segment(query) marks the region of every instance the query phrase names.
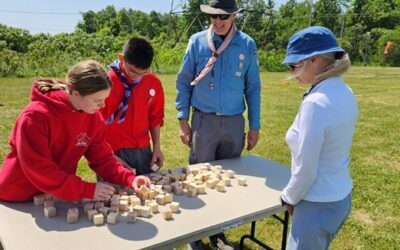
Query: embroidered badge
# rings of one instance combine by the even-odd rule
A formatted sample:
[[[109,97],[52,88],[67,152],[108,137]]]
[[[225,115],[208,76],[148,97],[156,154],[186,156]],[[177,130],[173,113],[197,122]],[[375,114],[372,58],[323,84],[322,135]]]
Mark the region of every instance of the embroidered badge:
[[[77,141],[76,146],[80,146],[84,147],[88,146],[88,143],[90,139],[86,132],[81,132],[77,137]]]

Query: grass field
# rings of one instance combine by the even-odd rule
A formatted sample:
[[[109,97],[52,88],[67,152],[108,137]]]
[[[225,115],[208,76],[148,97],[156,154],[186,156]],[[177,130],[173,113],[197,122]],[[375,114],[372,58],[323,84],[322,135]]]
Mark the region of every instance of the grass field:
[[[331,249],[400,249],[400,154],[399,150],[400,138],[400,68],[372,68],[354,67],[345,75],[345,80],[355,93],[359,106],[359,117],[351,155],[352,159],[350,168],[354,182],[353,197],[353,209],[350,217],[332,244]],[[301,102],[302,94],[307,88],[299,85],[294,81],[286,81],[286,73],[261,73],[262,85],[262,128],[260,134],[260,140],[256,148],[250,152],[245,151],[244,154],[254,153],[288,166],[290,162],[290,154],[284,139],[286,131],[292,122]],[[20,79],[0,78],[0,158],[2,162],[8,149],[8,138],[16,117],[20,111],[28,101],[31,79]],[[175,92],[175,75],[160,75],[166,95],[166,114],[165,125],[162,130],[162,148],[166,158],[165,167],[170,168],[187,165],[188,148],[181,144],[178,135],[178,125],[174,106]],[[281,226],[275,219],[267,218],[257,224],[256,234],[261,240],[266,241],[274,248],[280,248]],[[228,236],[234,244],[238,244],[241,235],[249,232],[249,225],[245,225],[227,232]],[[83,160],[79,168],[79,173],[85,180],[94,180],[94,175],[85,165]],[[247,241],[247,249],[260,249],[255,245],[251,244]]]

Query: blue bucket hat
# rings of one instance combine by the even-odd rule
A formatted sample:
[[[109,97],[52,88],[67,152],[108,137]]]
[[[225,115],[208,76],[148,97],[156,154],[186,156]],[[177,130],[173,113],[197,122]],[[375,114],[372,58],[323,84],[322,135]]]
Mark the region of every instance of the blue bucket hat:
[[[338,46],[336,39],[333,33],[327,28],[319,26],[313,26],[302,30],[294,34],[290,39],[288,44],[285,58],[282,64],[294,64],[313,56],[331,52],[339,52],[340,57],[344,54],[344,50]]]

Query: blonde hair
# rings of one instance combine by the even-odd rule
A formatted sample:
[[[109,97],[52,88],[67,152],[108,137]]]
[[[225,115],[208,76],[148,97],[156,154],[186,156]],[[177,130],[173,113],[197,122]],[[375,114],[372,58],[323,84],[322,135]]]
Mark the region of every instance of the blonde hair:
[[[324,59],[330,63],[323,72],[315,76],[315,82],[317,83],[329,78],[332,77],[338,76],[344,74],[349,68],[351,64],[350,59],[347,53],[343,54],[343,55],[340,59],[336,59],[336,53],[338,52],[331,52],[327,53],[318,55],[320,56]]]
[[[106,71],[101,64],[96,61],[92,60],[85,60],[87,61],[82,61],[76,64],[69,69],[66,77],[65,82],[60,80],[50,79],[39,79],[36,84],[36,86],[40,92],[45,93],[51,90],[55,90],[60,89],[66,90],[70,93],[74,90],[78,92],[81,96],[89,95],[105,89],[111,88],[112,84],[108,76]]]

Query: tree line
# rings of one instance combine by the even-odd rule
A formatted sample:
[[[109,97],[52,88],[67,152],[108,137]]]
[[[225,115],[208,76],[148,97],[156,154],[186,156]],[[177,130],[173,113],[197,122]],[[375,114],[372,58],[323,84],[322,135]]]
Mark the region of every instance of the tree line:
[[[74,32],[52,35],[43,33],[32,35],[26,30],[0,25],[0,76],[59,76],[64,74],[69,66],[83,59],[92,58],[106,65],[113,61],[121,50],[125,41],[134,35],[144,37],[151,40],[156,52],[153,71],[160,73],[177,73],[190,35],[207,28],[211,22],[207,16],[199,11],[200,4],[206,4],[209,0],[188,0],[181,6],[182,12],[160,13],[154,11],[147,13],[129,8],[116,9],[112,4],[99,12],[89,11],[81,13],[83,19],[77,25]],[[262,70],[273,71],[284,71],[288,69],[281,63],[285,54],[287,43],[291,35],[297,31],[311,25],[321,25],[330,28],[338,39],[339,43],[349,54],[353,64],[366,65],[400,66],[400,0],[338,0],[300,1],[290,0],[276,9],[274,0],[237,0],[239,6],[244,7],[245,11],[239,15],[236,23],[239,28],[254,38],[258,46],[260,66]],[[384,48],[390,40],[391,48]]]

